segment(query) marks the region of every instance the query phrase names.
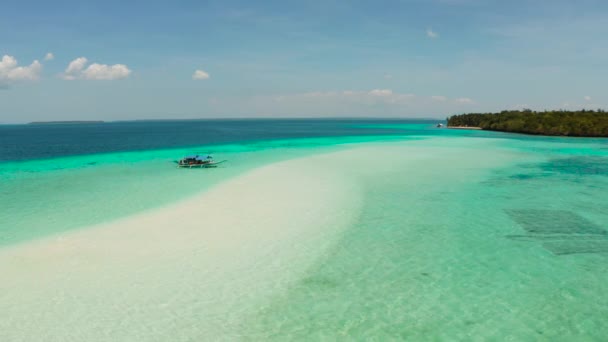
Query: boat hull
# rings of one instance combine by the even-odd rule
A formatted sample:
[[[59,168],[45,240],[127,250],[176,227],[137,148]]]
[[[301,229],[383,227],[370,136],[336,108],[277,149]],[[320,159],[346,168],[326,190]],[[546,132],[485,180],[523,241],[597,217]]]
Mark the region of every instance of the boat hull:
[[[215,162],[199,164],[178,164],[177,168],[212,168],[216,167],[220,164],[221,164],[226,161],[222,161],[218,162]]]

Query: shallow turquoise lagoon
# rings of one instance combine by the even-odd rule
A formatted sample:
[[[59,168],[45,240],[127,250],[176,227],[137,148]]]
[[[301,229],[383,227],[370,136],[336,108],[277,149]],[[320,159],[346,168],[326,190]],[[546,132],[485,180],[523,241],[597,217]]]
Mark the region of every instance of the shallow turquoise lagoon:
[[[0,164],[0,249],[75,230],[176,203],[264,165],[326,153],[343,153],[343,173],[361,195],[362,203],[348,227],[335,233],[321,253],[311,253],[309,262],[280,290],[257,305],[243,305],[225,338],[231,340],[507,340],[595,341],[608,339],[608,294],[608,139],[548,138],[478,132],[436,130],[428,125],[390,124],[390,130],[404,130],[404,134],[266,140],[208,146],[86,155]],[[175,331],[174,341],[203,340],[205,317],[196,314],[196,295],[171,314],[181,318],[180,326],[194,327]],[[213,152],[218,159],[229,159],[225,167],[208,170],[177,170],[170,161],[193,151]],[[164,320],[155,330],[177,330]],[[155,341],[143,331],[138,334],[124,334]],[[362,125],[372,129],[388,124],[373,123]],[[7,335],[16,339],[20,334],[14,331]],[[139,329],[133,326],[120,329]]]
[[[305,139],[287,139],[170,149],[83,155],[25,161],[0,163],[0,201],[4,209],[0,213],[0,246],[105,222],[139,212],[149,210],[187,198],[217,183],[261,166],[275,162],[338,149],[354,144],[370,141],[387,141],[404,138],[374,136],[370,137],[340,137]],[[193,170],[177,169],[173,161],[193,153],[207,154],[211,153],[219,160],[227,160],[226,165],[215,169]],[[418,137],[406,137],[413,140]]]
[[[422,160],[414,167],[381,168],[362,177],[365,185],[365,204],[357,222],[342,237],[332,250],[284,294],[252,317],[247,331],[260,339],[328,340],[357,338],[384,340],[510,340],[593,341],[606,339],[608,332],[603,318],[608,315],[608,203],[608,159],[603,145],[581,141],[525,141],[497,140],[477,141],[464,139],[415,142],[428,152],[440,154],[447,163]],[[450,158],[450,151],[469,154]]]

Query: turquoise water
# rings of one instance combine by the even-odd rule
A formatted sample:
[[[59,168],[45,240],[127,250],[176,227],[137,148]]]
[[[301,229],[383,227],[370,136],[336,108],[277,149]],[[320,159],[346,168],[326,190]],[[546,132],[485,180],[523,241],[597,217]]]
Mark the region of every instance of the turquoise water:
[[[326,153],[337,153],[331,168],[343,173],[346,181],[360,193],[361,205],[352,209],[353,221],[327,239],[327,245],[309,257],[281,288],[254,305],[245,305],[245,298],[225,340],[514,340],[592,341],[608,339],[608,295],[608,140],[600,139],[547,138],[477,132],[437,130],[427,125],[369,123],[356,125],[366,129],[391,128],[391,134],[266,140],[218,145],[211,148],[217,158],[230,160],[225,167],[211,170],[176,170],[171,163],[175,157],[206,146],[74,156],[0,164],[0,202],[3,208],[0,220],[0,245],[11,246],[109,221],[181,201],[265,165]],[[196,291],[178,294],[182,306],[168,314],[182,321],[174,326],[161,324],[153,331],[130,334],[138,340],[157,340],[167,331],[175,331],[174,340],[205,340],[205,331],[193,327],[205,325],[205,317],[197,315]],[[247,282],[248,272],[235,282]],[[137,331],[137,325],[120,329]],[[5,335],[17,339],[18,331]]]
[[[443,158],[444,162],[421,160],[413,166],[370,172],[360,181],[366,185],[365,204],[358,221],[323,259],[314,266],[285,294],[254,315],[246,330],[260,340],[304,340],[311,339],[328,340],[357,338],[383,340],[514,340],[588,341],[605,339],[608,335],[604,319],[608,314],[608,268],[608,209],[608,174],[606,153],[593,144],[582,142],[504,141],[462,142],[463,151],[458,149],[459,141],[444,141],[437,144],[427,140],[421,143],[426,152]],[[469,155],[451,155],[450,149]]]
[[[383,141],[399,139],[418,139],[414,137],[365,136],[361,137],[342,137],[274,140],[172,149],[71,156],[49,159],[0,163],[0,202],[4,208],[0,214],[0,246],[24,241],[109,221],[135,213],[160,207],[196,194],[220,182],[269,163],[305,156],[314,153],[328,152],[348,145],[370,141]],[[205,153],[213,152],[218,160],[229,160],[221,168],[197,170],[177,170],[173,161],[194,151]]]

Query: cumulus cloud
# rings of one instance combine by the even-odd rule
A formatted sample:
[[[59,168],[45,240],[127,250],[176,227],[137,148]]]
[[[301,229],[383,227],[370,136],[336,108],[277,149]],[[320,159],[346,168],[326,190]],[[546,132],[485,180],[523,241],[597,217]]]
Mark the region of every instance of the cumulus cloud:
[[[584,100],[587,101],[591,101],[592,98],[589,96],[584,96]]]
[[[123,64],[107,65],[103,64],[93,63],[83,71],[84,78],[90,80],[114,80],[126,78],[130,75],[131,71],[127,66]]]
[[[54,54],[50,52],[49,52],[45,55],[44,59],[45,61],[49,61],[54,59]]]
[[[42,64],[38,60],[34,60],[29,66],[19,66],[16,58],[5,54],[0,61],[0,84],[7,84],[20,81],[31,81],[39,79],[42,68]]]
[[[63,79],[68,80],[84,79],[85,80],[117,80],[127,78],[132,72],[125,64],[117,64],[111,65],[95,63],[91,64],[87,67],[86,66],[88,62],[87,58],[83,57],[79,57],[70,62],[63,75],[62,74]]]
[[[443,102],[447,101],[447,97],[438,95],[433,95],[435,96],[431,96],[431,100],[438,102]]]
[[[193,73],[192,78],[194,80],[205,80],[210,78],[210,75],[206,72],[203,70],[198,69]]]
[[[80,73],[83,70],[85,66],[88,61],[85,57],[79,57],[69,63],[69,64],[65,71],[66,76],[69,75],[70,79],[73,79],[77,78],[73,75]]]
[[[428,38],[434,39],[439,38],[439,34],[431,29],[432,28],[430,28],[426,30],[426,34]]]

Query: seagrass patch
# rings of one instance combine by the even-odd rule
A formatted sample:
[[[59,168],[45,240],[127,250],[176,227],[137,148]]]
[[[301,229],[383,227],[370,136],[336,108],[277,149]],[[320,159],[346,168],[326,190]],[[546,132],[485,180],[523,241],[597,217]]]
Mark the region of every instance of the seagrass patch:
[[[573,212],[564,210],[526,209],[524,210],[504,210],[507,214],[525,230],[527,234],[521,235],[511,235],[506,237],[518,241],[530,241],[539,242],[547,250],[556,255],[564,255],[590,253],[608,253],[608,238],[607,231],[589,220]]]
[[[539,165],[542,171],[564,174],[569,174],[583,176],[589,175],[608,176],[608,158],[597,156],[578,156],[574,157],[553,159],[545,163]]]
[[[524,210],[506,210],[510,217],[529,233],[538,234],[583,234],[606,235],[606,231],[597,225],[585,218],[577,214],[570,211],[560,210],[549,210],[528,209]]]

